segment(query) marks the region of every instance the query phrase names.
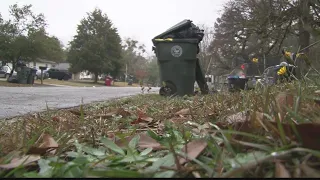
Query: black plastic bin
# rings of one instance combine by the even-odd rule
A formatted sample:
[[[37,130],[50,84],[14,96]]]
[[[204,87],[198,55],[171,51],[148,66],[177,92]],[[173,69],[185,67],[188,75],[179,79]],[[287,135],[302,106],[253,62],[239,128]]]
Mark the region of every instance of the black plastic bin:
[[[27,84],[34,84],[34,80],[36,75],[37,69],[30,68],[30,72],[27,80]]]
[[[244,90],[246,89],[246,85],[248,81],[248,78],[237,78],[231,77],[229,78],[228,79],[228,88],[230,92],[232,92]]]

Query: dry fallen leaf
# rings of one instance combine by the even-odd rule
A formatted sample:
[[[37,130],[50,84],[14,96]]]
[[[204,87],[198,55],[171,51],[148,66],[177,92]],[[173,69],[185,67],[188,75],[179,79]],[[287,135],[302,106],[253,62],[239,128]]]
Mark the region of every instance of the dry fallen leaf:
[[[69,110],[69,112],[77,116],[81,116],[81,112],[78,110]],[[83,112],[84,116],[85,115],[87,114]]]
[[[293,178],[301,178],[301,171],[300,167],[296,167],[294,170],[293,174]]]
[[[47,153],[49,153],[53,155],[56,153],[56,149],[58,148],[58,144],[50,135],[46,134],[45,134],[42,136],[43,142],[39,147],[31,147],[27,153],[28,154],[34,154],[43,155]]]
[[[125,108],[120,108],[117,110],[117,114],[120,115],[125,118],[126,117],[131,116],[131,113],[124,109]]]
[[[137,111],[138,115],[138,119],[132,122],[130,123],[132,124],[146,123],[144,122],[148,123],[151,123],[153,120],[153,118],[147,116],[143,111],[139,110]]]
[[[149,123],[153,121],[153,118],[152,118],[145,116],[143,117],[138,117],[138,119],[135,119],[137,120],[131,122],[131,124],[138,124],[146,122]]]
[[[174,117],[169,120],[169,121],[175,124],[182,124],[190,119],[186,118],[187,117]]]
[[[278,108],[281,116],[281,120],[283,120],[286,114],[286,108],[292,108],[294,104],[294,97],[293,95],[286,92],[282,92],[278,94],[275,99],[276,101],[276,105]]]
[[[114,117],[112,116],[117,114],[117,111],[112,111],[114,112],[108,112],[110,113],[96,115],[95,117],[102,118],[104,119]]]
[[[243,111],[244,112],[241,112],[231,115],[226,118],[226,121],[230,124],[238,123],[241,122],[239,123],[243,122],[242,123],[247,121],[248,119],[248,113],[247,113]]]
[[[306,178],[319,178],[320,176],[320,171],[316,169],[312,168],[305,163],[302,163],[300,166],[300,168],[305,175]]]
[[[150,122],[149,123],[153,121],[153,118],[146,116],[141,116],[143,117],[139,117],[140,119],[146,122]]]
[[[146,133],[140,133],[139,135],[140,137],[138,145],[138,147],[142,149],[149,148],[153,148],[154,150],[158,150],[165,149],[162,145],[155,140],[147,135]],[[122,140],[119,140],[115,142],[118,146],[122,148],[126,147],[126,145],[130,142],[132,138],[136,136],[137,135],[133,135],[133,136],[128,137]]]
[[[287,169],[286,168],[281,162],[277,161],[276,160],[275,169],[275,177],[278,178],[291,178],[291,176]]]
[[[189,142],[186,147],[184,147],[182,151],[188,155],[187,157],[193,158],[194,159],[198,157],[201,153],[207,146],[207,142],[204,140],[196,140]],[[187,162],[188,161],[184,158],[180,157],[179,160],[179,162],[181,165]]]
[[[53,119],[52,120],[56,122],[60,122],[60,118],[55,116],[51,118]]]
[[[175,115],[190,115],[191,113],[190,114],[190,110],[188,107],[187,109],[183,109],[175,113]]]
[[[145,133],[141,133],[140,136],[140,140],[138,144],[139,148],[143,148],[141,149],[148,148],[153,148],[155,150],[165,149],[166,148],[162,146],[162,145],[152,138]]]
[[[134,125],[144,122],[141,118],[139,118],[131,122],[132,125]]]
[[[30,164],[41,159],[42,158],[38,155],[27,155],[29,156],[25,156],[19,159],[15,159],[10,162],[11,163],[7,164],[0,165],[1,170],[2,169],[13,169],[19,167],[21,165],[26,167],[27,166],[32,165]]]
[[[316,123],[305,123],[303,124],[299,124],[295,125],[298,133],[301,138],[303,144],[302,145],[303,147],[316,150],[320,150],[320,140],[319,135],[320,137],[320,124]],[[295,135],[294,131],[291,126],[290,124],[282,123],[283,128],[285,133],[287,137],[291,138],[293,140],[297,140],[297,138]],[[275,122],[270,122],[276,129],[277,127],[277,123]]]

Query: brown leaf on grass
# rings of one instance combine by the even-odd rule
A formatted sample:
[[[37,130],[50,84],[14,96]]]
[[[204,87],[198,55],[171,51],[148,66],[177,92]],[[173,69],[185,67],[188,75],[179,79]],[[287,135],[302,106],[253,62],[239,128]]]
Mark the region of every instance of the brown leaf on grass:
[[[153,121],[153,118],[149,117],[145,115],[144,116],[140,116],[139,118],[144,121],[146,122],[150,122],[149,123]]]
[[[184,117],[174,117],[169,120],[169,121],[175,124],[182,124],[187,121],[188,121],[188,118]]]
[[[187,109],[183,109],[175,113],[175,115],[190,115],[191,113],[190,114],[190,110],[188,107]]]
[[[139,118],[131,122],[132,125],[134,125],[144,122],[141,118]]]
[[[111,112],[107,112],[109,113],[103,114],[95,115],[95,117],[106,119],[106,118],[110,118],[117,114],[117,111],[113,111]]]
[[[143,149],[146,148],[153,148],[154,150],[158,150],[165,149],[162,145],[152,138],[145,133],[141,133],[140,136],[140,140],[138,144],[139,147]]]
[[[53,119],[52,120],[56,122],[60,122],[60,118],[55,116],[51,118]]]
[[[276,160],[275,169],[275,177],[278,178],[291,178],[291,176],[287,169],[286,168],[281,162],[277,161]]]
[[[293,178],[301,178],[301,172],[302,174],[300,167],[296,167],[294,170],[293,174]]]
[[[131,122],[131,124],[136,124],[145,123],[145,122],[149,123],[153,121],[153,118],[147,117],[148,116],[145,116],[141,117],[137,117],[139,118]]]
[[[43,154],[49,153],[53,155],[56,153],[56,149],[58,148],[58,144],[50,135],[46,134],[45,134],[42,136],[43,142],[39,147],[31,147],[27,153],[28,154],[41,155],[45,155]]]
[[[165,148],[159,143],[157,141],[150,137],[145,133],[140,133],[139,135],[140,137],[138,145],[139,148],[144,149],[149,148],[153,148],[155,150],[160,150]],[[115,143],[120,147],[123,148],[127,146],[128,144],[132,139],[132,138],[136,136],[137,135],[133,135],[133,136],[126,137],[125,139],[121,140],[121,139],[116,141]]]
[[[0,165],[1,170],[2,169],[13,169],[19,167],[20,165],[25,167],[31,165],[32,165],[32,163],[37,161],[41,159],[42,158],[38,155],[27,155],[29,156],[25,156],[21,158],[12,160],[9,164],[6,164]]]
[[[187,146],[183,148],[182,152],[186,153],[188,155],[187,158],[191,158],[194,159],[198,157],[207,146],[207,142],[204,140],[195,140],[190,142],[186,145]],[[187,162],[188,160],[182,157],[180,157],[179,160],[179,162],[181,165]]]
[[[131,113],[124,109],[125,108],[120,108],[117,110],[117,114],[120,115],[125,118],[126,117],[131,116]]]
[[[242,123],[247,121],[248,119],[248,112],[246,112],[242,111],[244,112],[239,112],[231,115],[226,118],[226,120],[229,124],[240,123],[238,122]]]
[[[295,125],[296,128],[298,133],[301,138],[303,147],[316,150],[320,150],[320,124],[316,123],[305,123],[303,124],[299,124]],[[291,138],[293,140],[297,140],[297,136],[295,134],[293,129],[290,124],[282,123],[283,128],[285,133],[287,137]],[[276,129],[277,127],[277,123],[275,122],[270,122]]]
[[[231,126],[233,130],[238,131],[244,132],[251,133],[254,131],[252,124],[249,118],[249,112],[240,112],[235,114],[234,114],[226,118],[228,125],[224,124],[226,123],[220,123],[218,126],[222,129],[227,129],[229,124],[230,127]],[[233,139],[234,138],[239,140],[243,138],[243,136],[241,135],[233,135]]]
[[[69,112],[77,116],[81,116],[81,112],[78,110],[69,110]],[[84,113],[83,111],[83,115],[86,115],[85,111]]]
[[[255,117],[257,121],[256,123],[252,118],[250,121],[246,120],[246,115],[239,113],[232,115],[227,118],[229,125],[232,125],[234,130],[244,132],[251,132],[254,130],[259,130],[258,126],[270,130],[280,136],[278,128],[277,122],[271,121],[267,119],[263,119],[262,113],[256,112]],[[302,146],[309,149],[320,150],[320,138],[318,138],[320,135],[320,124],[316,123],[306,123],[302,124],[295,124],[297,131],[300,136],[303,143]],[[290,124],[285,123],[281,123],[286,136],[295,141],[298,139],[293,129]],[[223,122],[219,122],[215,124],[222,129],[226,129],[228,124]],[[239,139],[240,135],[238,135],[233,138]]]
[[[304,174],[306,178],[319,178],[320,176],[320,171],[316,169],[312,168],[305,163],[302,163],[300,166],[300,168]]]
[[[153,120],[153,118],[147,116],[143,111],[139,110],[137,111],[138,115],[138,119],[130,123],[132,124],[147,123],[151,123]]]
[[[292,108],[294,104],[294,97],[293,95],[286,92],[282,92],[278,94],[275,99],[276,101],[276,106],[278,107],[280,115],[281,115],[281,119],[279,120],[283,120],[286,114],[286,108]]]

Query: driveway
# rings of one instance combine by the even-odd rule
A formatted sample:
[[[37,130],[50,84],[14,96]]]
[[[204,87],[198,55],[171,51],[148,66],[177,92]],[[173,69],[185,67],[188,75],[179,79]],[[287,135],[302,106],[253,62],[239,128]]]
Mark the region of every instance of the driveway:
[[[23,115],[33,112],[40,112],[46,110],[46,103],[49,108],[65,108],[77,106],[81,104],[82,98],[84,104],[101,101],[109,100],[117,98],[140,94],[142,90],[138,87],[0,87],[0,119]],[[158,92],[159,88],[152,88],[151,92]]]

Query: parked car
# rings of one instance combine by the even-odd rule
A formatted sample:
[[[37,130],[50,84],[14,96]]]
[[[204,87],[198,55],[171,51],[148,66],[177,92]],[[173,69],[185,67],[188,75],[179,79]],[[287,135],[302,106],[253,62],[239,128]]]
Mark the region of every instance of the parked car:
[[[51,68],[48,70],[47,71],[48,75],[49,73],[49,78],[53,79],[64,80],[68,80],[72,78],[72,73],[69,72],[65,70],[62,70]]]
[[[0,78],[6,78],[7,79],[8,78],[11,71],[11,68],[8,66],[1,66],[0,69]],[[18,72],[14,71],[12,76],[16,76],[18,74],[16,73]]]
[[[295,75],[295,70],[296,66],[288,64],[284,62],[283,61],[280,65],[272,66],[269,67],[265,69],[262,75],[262,77],[260,81],[263,85],[273,85],[277,83],[279,81],[288,80],[288,81],[292,80],[292,75]],[[288,70],[288,75],[280,77],[277,73],[280,68],[286,66]]]
[[[35,79],[41,79],[41,70],[39,69],[38,68],[36,74]],[[45,79],[49,78],[49,73],[47,71],[49,70],[44,70],[43,73],[43,79]]]

